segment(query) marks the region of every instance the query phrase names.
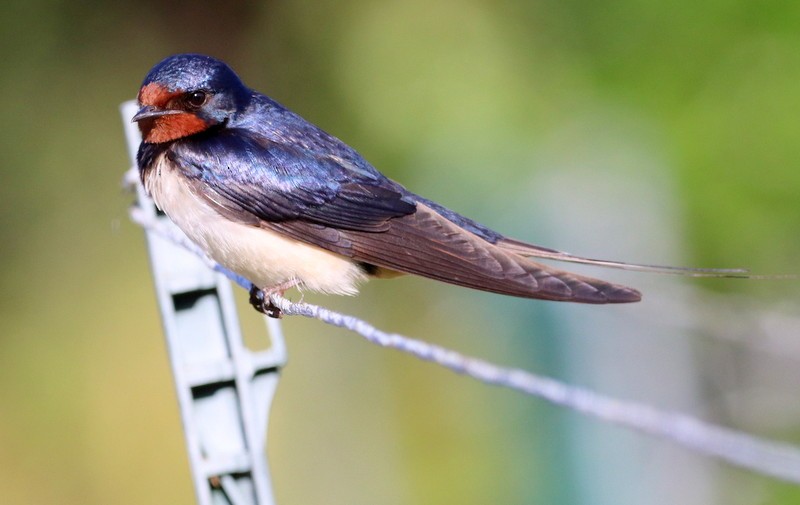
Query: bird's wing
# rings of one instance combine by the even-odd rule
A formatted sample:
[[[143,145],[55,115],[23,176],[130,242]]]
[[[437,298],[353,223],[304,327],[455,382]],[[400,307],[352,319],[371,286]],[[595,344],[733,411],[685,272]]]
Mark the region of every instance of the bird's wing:
[[[354,170],[347,165],[358,162],[318,156],[306,150],[268,142],[242,134],[217,136],[189,149],[174,148],[169,155],[193,184],[194,191],[227,218],[278,232],[295,239],[382,269],[413,274],[472,288],[523,297],[591,303],[631,302],[641,299],[636,290],[573,274],[540,264],[501,248],[461,226],[424,202],[417,201],[399,185],[362,167]]]
[[[502,249],[460,227],[431,208],[420,203],[415,213],[389,220],[389,228],[381,233],[338,229],[297,220],[267,223],[261,225],[294,238],[363,262],[390,270],[414,274],[449,283],[481,290],[522,297],[588,303],[621,303],[639,301],[641,296],[638,290],[574,274],[541,264]]]

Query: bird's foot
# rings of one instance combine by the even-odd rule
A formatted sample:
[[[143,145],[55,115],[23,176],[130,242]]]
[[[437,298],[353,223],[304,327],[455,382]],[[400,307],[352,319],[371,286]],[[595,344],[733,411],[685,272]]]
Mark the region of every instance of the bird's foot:
[[[253,285],[250,290],[249,302],[255,309],[269,317],[278,319],[282,317],[282,311],[272,301],[270,296],[274,294],[282,296],[286,290],[299,285],[299,280],[293,279],[271,287],[262,289]]]
[[[265,291],[253,285],[250,290],[249,297],[249,303],[258,311],[272,318],[281,318],[281,312],[279,308],[274,305]]]

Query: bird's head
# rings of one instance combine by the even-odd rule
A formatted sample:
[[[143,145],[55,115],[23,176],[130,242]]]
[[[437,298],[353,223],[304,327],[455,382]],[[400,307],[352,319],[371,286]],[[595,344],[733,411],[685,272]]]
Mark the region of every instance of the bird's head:
[[[151,143],[167,142],[199,133],[217,125],[224,125],[233,114],[245,107],[251,94],[238,77],[225,63],[210,57],[196,54],[182,54],[169,57],[154,66],[145,78],[138,94],[139,111],[132,119],[138,123],[144,142]]]

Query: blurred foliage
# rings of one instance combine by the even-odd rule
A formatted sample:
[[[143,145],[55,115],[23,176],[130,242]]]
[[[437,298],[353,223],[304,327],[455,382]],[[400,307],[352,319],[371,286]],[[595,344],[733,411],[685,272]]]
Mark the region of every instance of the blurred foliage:
[[[128,2],[8,1],[0,21],[0,104],[6,123],[0,142],[0,223],[3,281],[0,287],[0,455],[4,504],[194,503],[141,232],[125,217],[131,196],[121,190],[120,177],[128,164],[117,104],[133,97],[152,64],[173,52],[205,52],[228,61],[252,88],[263,90],[356,147],[381,170],[415,190],[488,223],[504,223],[520,237],[542,242],[549,217],[509,216],[508,211],[531,199],[532,178],[562,164],[590,166],[602,150],[609,165],[619,161],[623,181],[639,169],[626,152],[646,151],[658,159],[653,174],[676,207],[675,229],[655,229],[634,239],[674,241],[678,262],[707,266],[746,266],[763,273],[796,272],[800,246],[800,125],[800,4],[781,0],[749,1],[538,0],[392,1],[199,3],[180,0]],[[270,454],[279,503],[569,503],[576,499],[561,452],[568,435],[558,428],[573,415],[468,381],[304,321],[288,320],[290,362],[280,386],[270,428]],[[370,284],[359,299],[310,298],[360,315],[383,327],[529,369],[559,373],[558,354],[551,341],[559,332],[539,304],[459,291],[417,279]],[[572,190],[590,194],[605,172],[587,174],[584,188],[564,187],[544,213],[568,210],[598,225],[593,248],[575,252],[653,263],[675,260],[674,256],[631,257],[601,234],[603,215],[593,198],[572,198]],[[797,503],[797,488],[739,472],[720,476],[719,503]],[[694,284],[757,299],[766,305],[798,300],[797,282],[704,282]],[[780,436],[800,438],[800,422],[779,429]],[[619,201],[637,187],[619,184]],[[261,331],[250,313],[250,331]],[[548,243],[568,250],[575,244]]]

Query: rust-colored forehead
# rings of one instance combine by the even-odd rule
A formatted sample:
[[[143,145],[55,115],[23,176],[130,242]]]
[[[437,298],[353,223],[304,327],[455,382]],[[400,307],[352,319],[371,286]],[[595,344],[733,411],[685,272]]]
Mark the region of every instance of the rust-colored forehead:
[[[173,98],[182,94],[182,91],[171,91],[161,84],[152,82],[142,87],[138,95],[138,102],[142,105],[146,105],[160,107],[165,107]]]

